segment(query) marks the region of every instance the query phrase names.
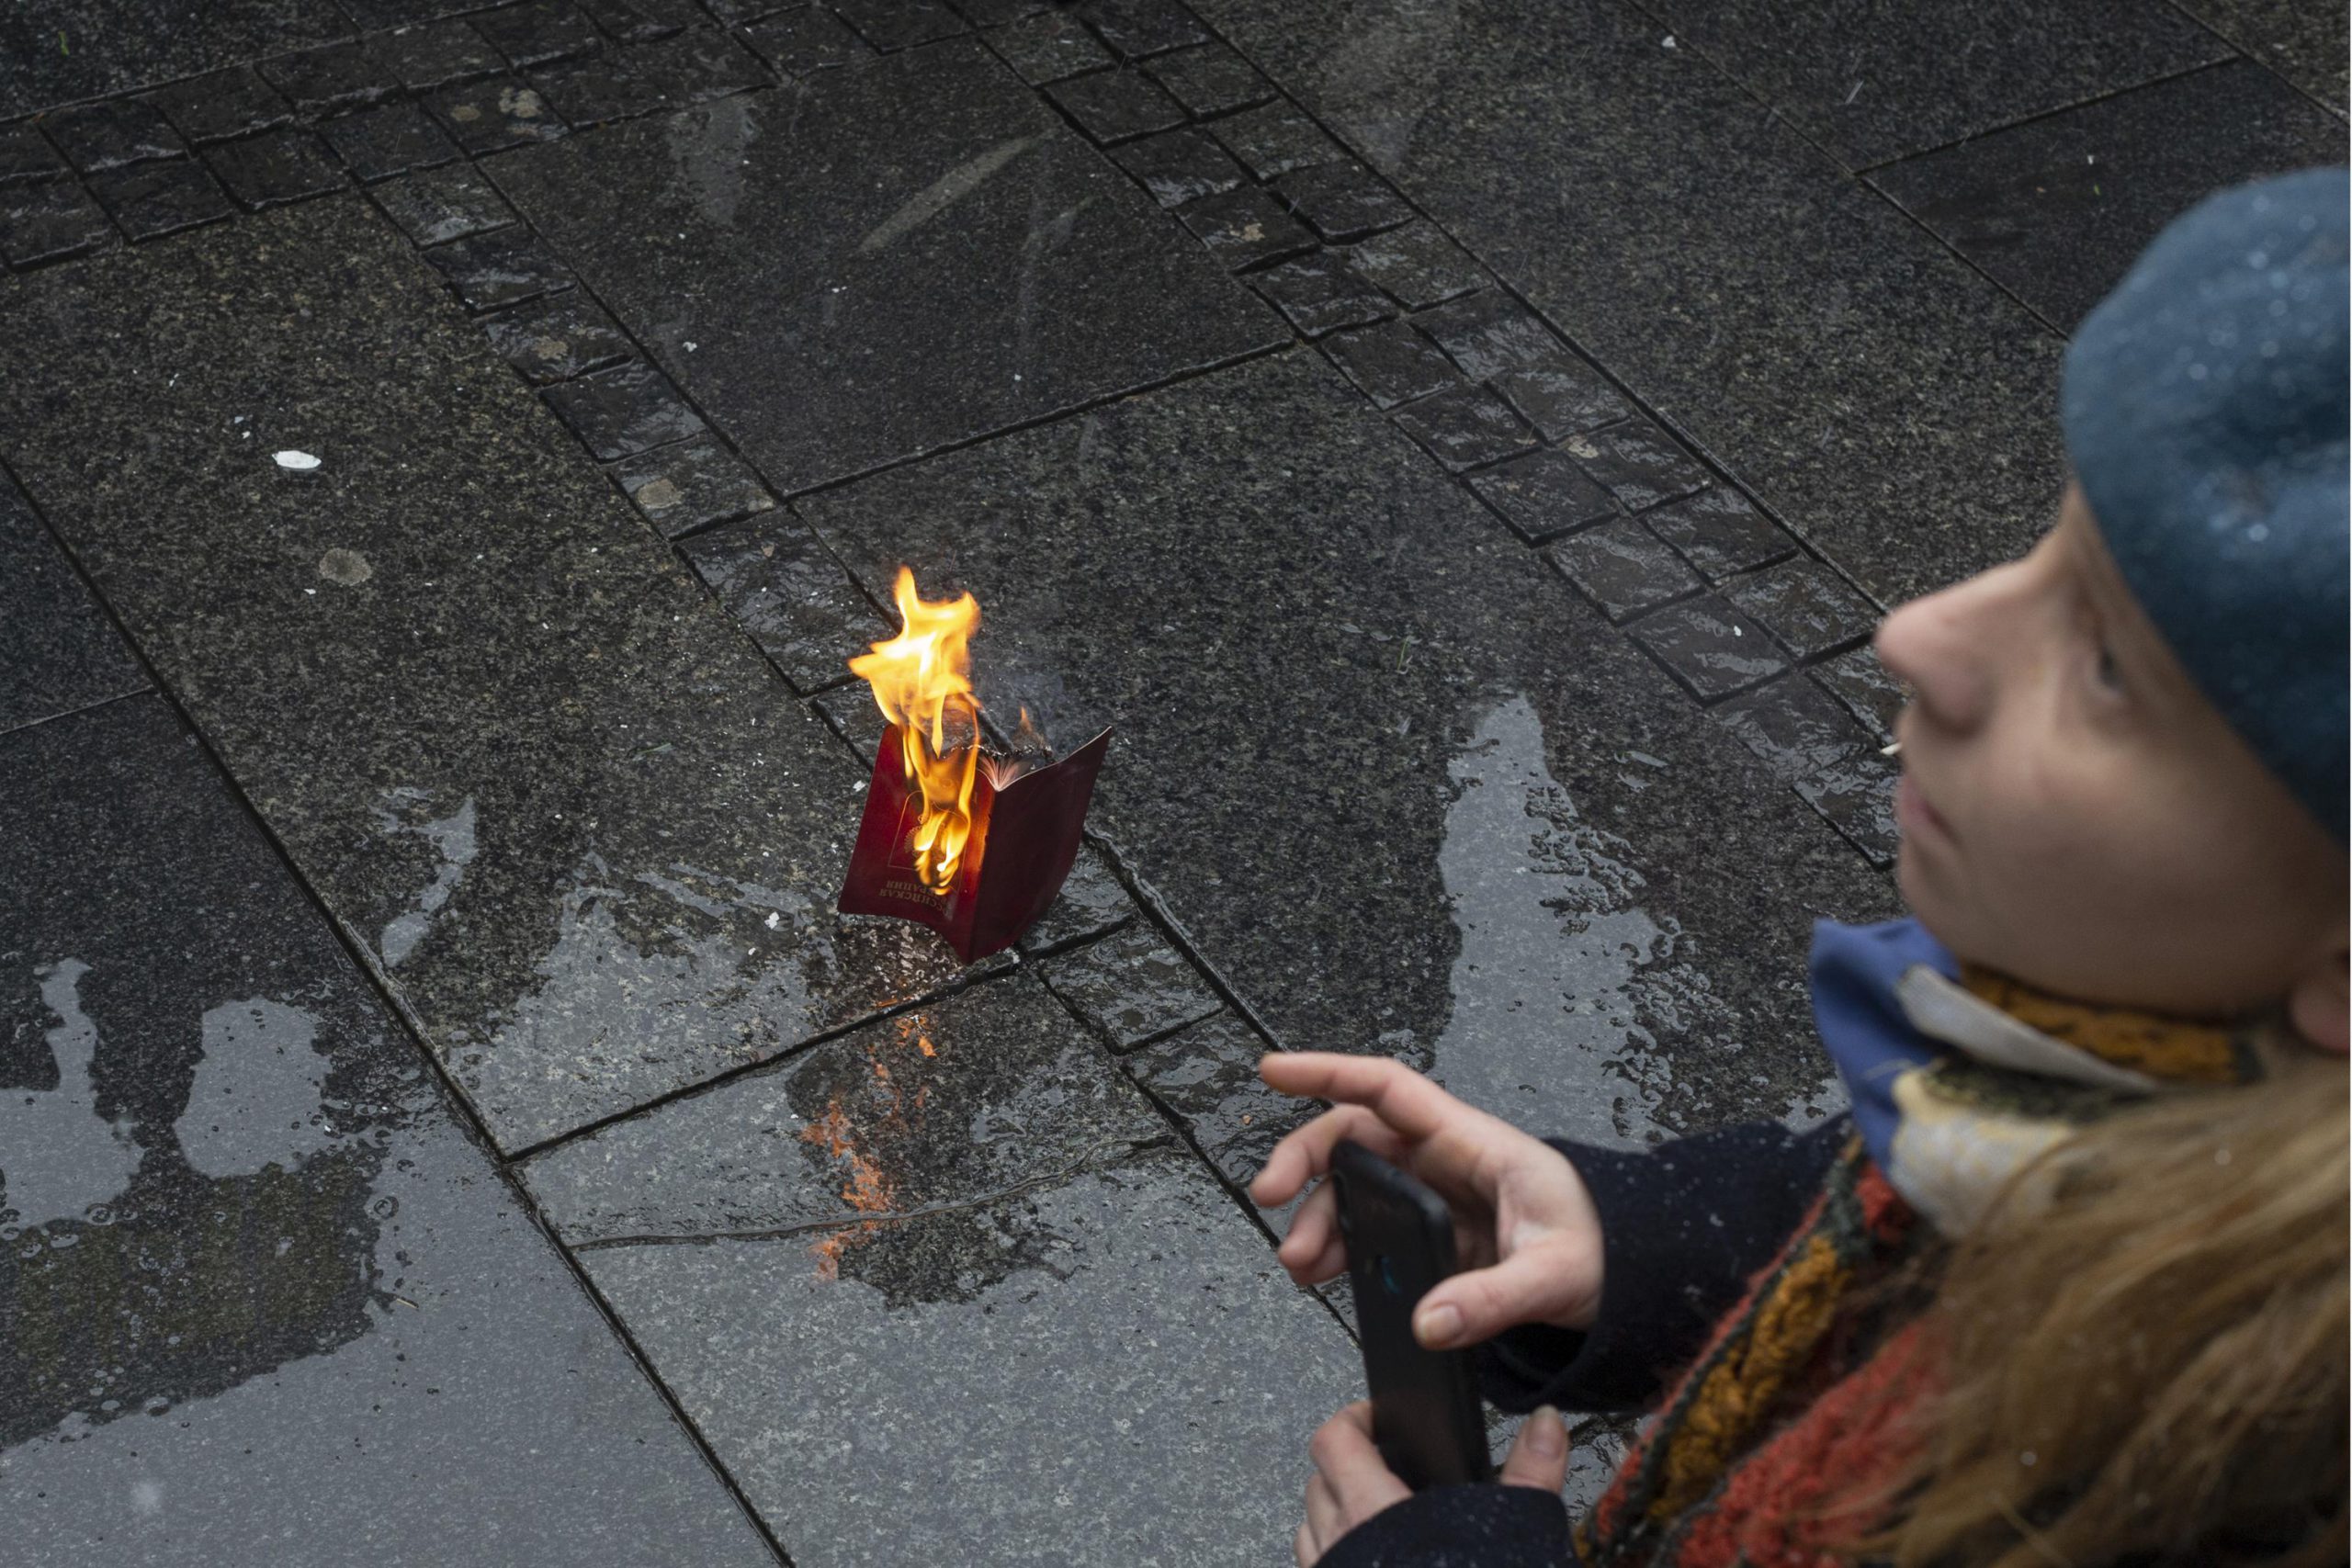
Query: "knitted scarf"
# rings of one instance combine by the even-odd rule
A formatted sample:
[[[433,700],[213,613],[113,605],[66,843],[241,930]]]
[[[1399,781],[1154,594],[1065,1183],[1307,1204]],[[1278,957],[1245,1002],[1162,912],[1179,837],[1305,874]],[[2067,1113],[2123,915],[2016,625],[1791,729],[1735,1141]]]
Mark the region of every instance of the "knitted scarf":
[[[2071,1002],[1956,959],[1913,920],[1862,927],[1817,922],[1811,966],[1816,1022],[1852,1100],[1855,1128],[1803,1222],[1677,1380],[1575,1537],[1581,1562],[1660,1568],[1816,1568],[1859,1521],[1824,1513],[1829,1495],[1901,1474],[1917,1455],[1894,1416],[1936,1391],[1935,1360],[1917,1314],[1925,1297],[1894,1306],[1864,1292],[1973,1224],[2012,1175],[2076,1126],[2172,1085],[2246,1082],[2262,1071],[2252,1032]]]

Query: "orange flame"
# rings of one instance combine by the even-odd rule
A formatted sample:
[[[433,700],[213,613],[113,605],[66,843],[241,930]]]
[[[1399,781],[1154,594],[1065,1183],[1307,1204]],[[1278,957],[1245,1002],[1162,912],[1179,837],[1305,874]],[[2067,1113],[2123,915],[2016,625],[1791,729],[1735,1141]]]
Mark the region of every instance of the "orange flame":
[[[898,730],[905,775],[921,792],[925,811],[910,838],[918,874],[933,893],[950,891],[972,830],[970,810],[979,756],[978,705],[969,679],[968,638],[979,623],[978,605],[967,592],[951,601],[929,602],[920,598],[911,569],[899,569],[893,592],[903,626],[898,637],[872,644],[872,651],[849,660],[850,671],[867,681],[884,716]]]

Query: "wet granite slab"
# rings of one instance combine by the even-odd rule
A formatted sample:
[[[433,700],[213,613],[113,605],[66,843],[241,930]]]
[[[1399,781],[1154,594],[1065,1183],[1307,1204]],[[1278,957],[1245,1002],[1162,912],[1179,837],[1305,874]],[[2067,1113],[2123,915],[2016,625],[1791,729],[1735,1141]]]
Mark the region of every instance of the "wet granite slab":
[[[0,739],[0,1476],[11,1561],[45,1564],[496,1561],[772,1562],[771,1553],[494,1166],[453,1116],[433,1073],[166,704],[146,695]]]
[[[498,160],[492,176],[646,344],[663,370],[787,493],[1248,353],[1280,340],[1280,327],[1193,246],[1179,243],[1148,198],[1065,126],[977,39],[953,39],[820,73],[775,90],[597,130]]]
[[[1865,863],[1551,570],[1308,350],[1216,373],[795,502],[872,590],[904,558],[926,563],[928,592],[970,588],[986,609],[973,649],[979,691],[999,708],[1025,703],[1052,737],[1119,727],[1089,818],[1132,874],[1281,1045],[1385,1052],[1429,1067],[1459,1092],[1533,1125],[1619,1141],[1783,1108],[1824,1077],[1803,987],[1810,920],[1817,910],[1865,920],[1893,911],[1893,894]]]
[[[820,1045],[803,1056],[619,1122],[528,1161],[525,1179],[547,1214],[798,1564],[993,1562],[1252,1563],[1272,1561],[1292,1529],[1306,1435],[1361,1381],[1353,1348],[1323,1308],[1283,1279],[1260,1231],[1034,977],[1016,974]]]
[[[1678,47],[1702,55],[1755,93],[1850,167],[1859,168],[1932,148],[2227,57],[2229,47],[2177,8],[2132,0],[1974,0],[1961,6],[1921,6],[1896,0],[1658,0],[1646,8],[1674,35]]]
[[[516,1148],[779,1051],[951,981],[958,970],[943,943],[911,927],[832,913],[865,774],[805,709],[386,223],[355,196],[295,207],[0,287],[0,419],[14,466],[320,895],[446,1062],[503,1147]],[[309,472],[271,462],[282,448],[317,456]]]
[[[2053,405],[2063,344],[2055,334],[1690,49],[1661,47],[1662,27],[1609,0],[1468,0],[1459,7],[1365,14],[1344,0],[1303,0],[1274,11],[1239,0],[1201,0],[1209,22],[1292,88],[1369,164],[1514,285],[1589,354],[1884,602],[1900,601],[2023,552],[2052,518],[2064,482]],[[1361,253],[1418,231],[1410,226],[1358,247]]]
[[[2352,17],[2341,6],[2301,4],[2298,0],[2181,0],[2181,6],[2247,54],[2342,115],[2347,105],[2347,38],[2352,38]]]
[[[276,5],[261,0],[17,0],[0,12],[0,118],[187,76],[349,34],[350,25],[332,6]]]
[[[2268,72],[2241,60],[2122,94],[1872,172],[1871,182],[2058,328],[2071,333],[2170,220],[2215,189],[2269,175],[2344,159],[2345,124]]]
[[[146,676],[42,523],[4,472],[0,474],[0,731],[9,730],[143,689]]]

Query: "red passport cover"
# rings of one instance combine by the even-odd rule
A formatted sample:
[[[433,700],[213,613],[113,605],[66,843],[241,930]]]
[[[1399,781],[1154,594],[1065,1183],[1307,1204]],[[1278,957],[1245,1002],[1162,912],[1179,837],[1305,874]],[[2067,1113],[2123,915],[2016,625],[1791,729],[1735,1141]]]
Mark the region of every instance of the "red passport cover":
[[[920,790],[904,776],[898,727],[893,726],[878,748],[863,818],[836,909],[843,913],[894,917],[922,924],[942,934],[966,964],[1007,948],[1049,908],[1075,861],[1085,815],[1111,734],[1107,728],[1069,755],[994,788],[984,768],[975,782],[972,807],[973,831],[953,886],[938,895],[924,886],[915,868],[909,835],[923,811]]]

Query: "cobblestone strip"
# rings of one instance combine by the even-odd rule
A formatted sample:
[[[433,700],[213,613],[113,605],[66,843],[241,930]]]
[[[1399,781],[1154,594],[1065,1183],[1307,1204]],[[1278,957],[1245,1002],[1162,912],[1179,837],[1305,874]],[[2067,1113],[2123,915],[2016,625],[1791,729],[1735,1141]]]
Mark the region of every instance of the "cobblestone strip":
[[[994,6],[1023,14],[982,29],[994,50],[1521,538],[1529,543],[1879,869],[1894,863],[1895,765],[1882,753],[1905,695],[1866,646],[1881,609],[1831,563],[1762,512],[1374,171],[1358,163],[1304,110],[1176,0],[1090,0],[1075,6]]]

